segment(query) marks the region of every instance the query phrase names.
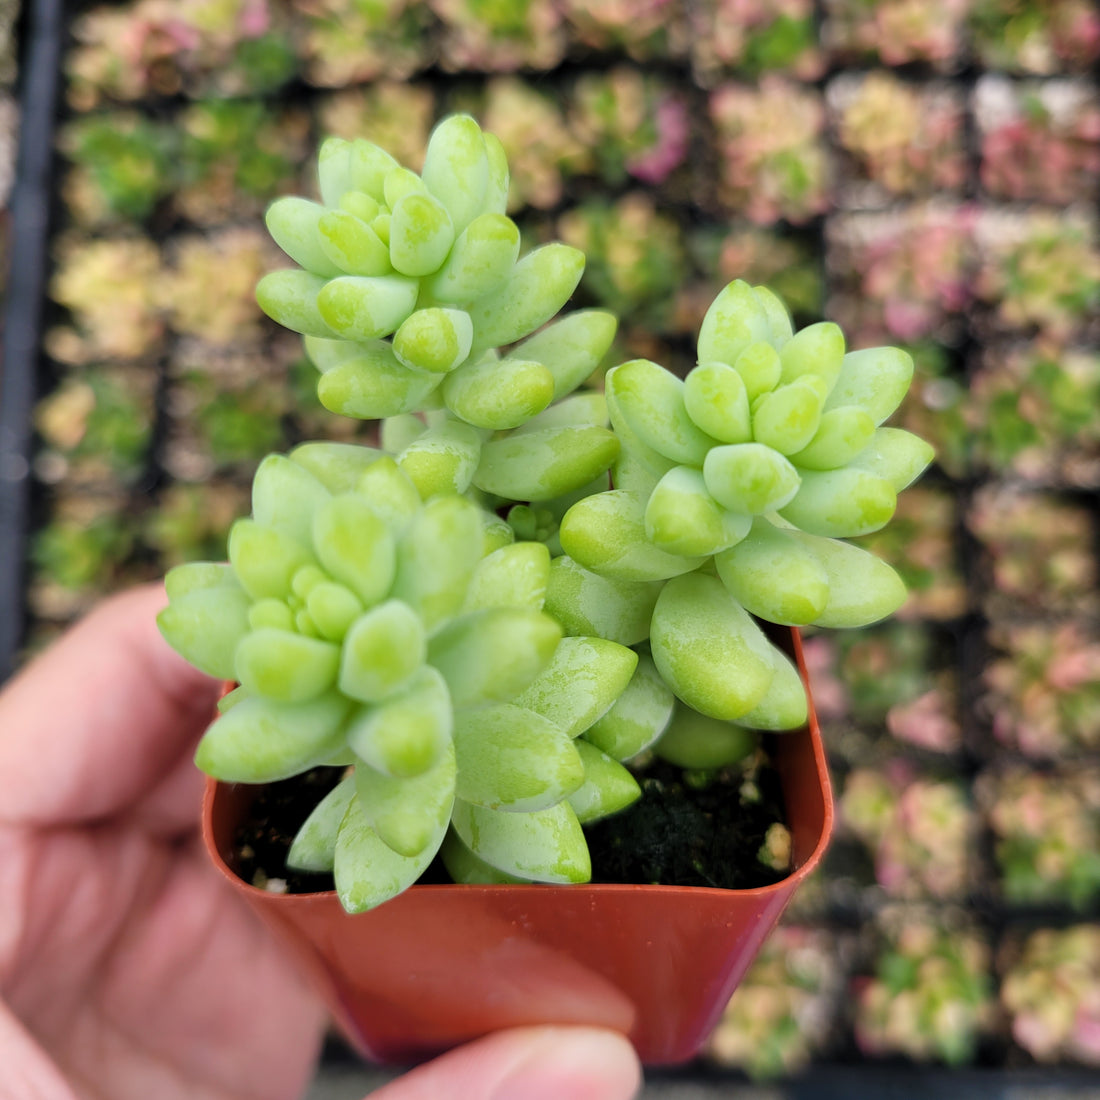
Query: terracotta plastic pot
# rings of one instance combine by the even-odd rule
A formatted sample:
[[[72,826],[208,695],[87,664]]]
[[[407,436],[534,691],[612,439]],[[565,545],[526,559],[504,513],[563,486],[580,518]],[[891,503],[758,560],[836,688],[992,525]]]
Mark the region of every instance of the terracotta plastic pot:
[[[809,723],[803,730],[774,736],[773,744],[792,834],[794,871],[779,883],[758,889],[736,890],[643,885],[509,886],[419,885],[372,911],[351,917],[343,911],[334,892],[280,896],[250,886],[228,864],[235,828],[247,812],[256,788],[208,782],[203,813],[204,840],[211,858],[234,887],[286,943],[319,988],[349,1039],[370,1059],[408,1063],[501,1028],[534,1024],[584,1024],[610,1027],[628,1034],[645,1064],[677,1064],[693,1057],[708,1037],[728,999],[800,883],[820,861],[832,828],[833,804],[820,732],[811,700]],[[806,673],[798,631],[791,631],[791,648],[805,682]]]

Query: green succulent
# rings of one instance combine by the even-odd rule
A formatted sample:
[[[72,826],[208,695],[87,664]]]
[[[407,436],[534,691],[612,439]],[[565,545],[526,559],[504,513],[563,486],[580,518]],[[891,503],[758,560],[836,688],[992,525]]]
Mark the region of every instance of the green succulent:
[[[545,545],[513,541],[511,529],[454,492],[424,499],[391,456],[350,444],[312,443],[264,460],[255,476],[252,517],[237,521],[229,535],[229,563],[193,563],[173,569],[166,578],[170,602],[158,621],[169,642],[201,670],[237,682],[195,754],[199,768],[226,782],[263,783],[283,779],[327,762],[354,768],[306,822],[289,855],[293,867],[334,870],[339,895],[349,912],[376,906],[414,882],[438,852],[450,827],[448,862],[490,874],[560,882],[586,880],[591,872],[580,822],[620,808],[639,792],[628,772],[593,745],[574,741],[608,710],[629,683],[639,659],[631,649],[600,638],[563,638],[559,624],[542,610],[551,559]]]

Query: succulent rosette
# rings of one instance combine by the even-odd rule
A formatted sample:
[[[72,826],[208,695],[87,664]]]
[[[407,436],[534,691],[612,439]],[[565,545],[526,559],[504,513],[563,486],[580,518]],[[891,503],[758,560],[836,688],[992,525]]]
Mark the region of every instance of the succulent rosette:
[[[287,778],[324,763],[355,767],[310,816],[291,848],[290,864],[303,870],[333,870],[344,907],[355,912],[379,904],[417,880],[446,841],[446,861],[456,878],[586,881],[591,873],[581,824],[623,807],[640,793],[631,775],[593,741],[578,742],[631,684],[639,658],[625,646],[596,637],[563,639],[560,625],[542,610],[550,566],[549,551],[539,542],[515,542],[510,528],[456,493],[421,498],[415,484],[389,455],[349,444],[312,443],[264,460],[255,478],[252,517],[237,521],[229,536],[229,563],[191,563],[168,574],[169,607],[160,616],[160,628],[173,646],[206,673],[238,682],[196,751],[199,768],[224,781],[262,783]]]
[[[386,151],[364,139],[328,138],[317,157],[321,202],[295,196],[278,199],[267,209],[267,225],[276,242],[300,267],[268,273],[257,286],[258,303],[272,318],[306,337],[306,352],[322,373],[318,385],[319,400],[331,411],[362,419],[383,418],[438,404],[475,426],[497,430],[516,426],[584,379],[569,383],[560,360],[547,364],[534,357],[535,348],[521,348],[500,359],[491,350],[523,339],[551,319],[571,296],[583,273],[584,254],[560,242],[549,243],[520,258],[520,230],[506,214],[510,170],[500,141],[467,115],[451,115],[433,129],[420,175],[402,166]],[[614,320],[594,310],[573,319],[571,331],[593,327],[613,338]]]
[[[558,535],[565,557],[555,561],[548,603],[567,631],[590,628],[631,646],[648,638],[657,667],[680,701],[707,717],[768,729],[791,728],[805,719],[805,703],[794,666],[765,637],[756,620],[794,626],[856,627],[881,619],[900,607],[906,587],[890,565],[844,540],[876,531],[890,521],[900,492],[927,467],[933,448],[909,431],[883,426],[908,389],[913,370],[912,358],[896,347],[847,352],[840,327],[825,321],[794,332],[786,308],[772,292],[737,280],[720,292],[704,317],[698,341],[698,365],[682,380],[650,360],[638,359],[615,366],[606,376],[606,403],[622,451],[611,467],[615,488],[577,501],[563,517]],[[600,603],[602,617],[580,612]]]

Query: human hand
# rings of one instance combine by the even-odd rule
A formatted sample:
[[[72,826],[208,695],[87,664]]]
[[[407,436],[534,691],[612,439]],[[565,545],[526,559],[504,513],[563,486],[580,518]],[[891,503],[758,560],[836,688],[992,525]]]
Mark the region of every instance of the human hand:
[[[202,778],[192,764],[193,749],[212,713],[219,686],[177,657],[159,637],[154,617],[166,599],[157,585],[106,601],[0,693],[0,984],[0,1097],[219,1100],[301,1096],[311,1075],[325,1021],[320,1005],[289,969],[266,931],[208,864],[196,830]],[[500,1100],[567,1096],[579,1100],[625,1100],[636,1092],[640,1074],[634,1052],[622,1036],[585,1028],[527,1028],[493,1035],[427,1064],[374,1094],[380,1100]]]
[[[161,640],[154,618],[165,601],[162,588],[150,586],[107,601],[16,678],[0,697],[0,1013],[0,1049],[5,1050],[3,1077],[25,1082],[15,1096],[174,1100],[178,1097],[299,1097],[314,1066],[324,1020],[322,1008],[285,964],[265,931],[207,864],[196,827],[203,780],[191,761],[196,741],[210,720],[219,689],[217,683],[192,669]]]

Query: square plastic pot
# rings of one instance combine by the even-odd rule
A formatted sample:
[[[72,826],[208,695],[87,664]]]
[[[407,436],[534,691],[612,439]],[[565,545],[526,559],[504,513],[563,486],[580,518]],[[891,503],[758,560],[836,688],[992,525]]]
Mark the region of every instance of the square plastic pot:
[[[365,1057],[408,1064],[501,1028],[540,1024],[580,1024],[610,1027],[628,1035],[646,1065],[680,1064],[697,1054],[718,1020],[727,1001],[801,882],[821,860],[832,828],[833,803],[821,736],[811,697],[809,721],[803,730],[769,736],[782,785],[792,841],[792,873],[775,885],[743,890],[644,885],[418,885],[372,911],[352,916],[344,913],[334,892],[279,896],[242,882],[230,865],[234,832],[247,813],[257,788],[208,782],[203,810],[203,838],[211,859],[237,891],[290,950],[324,996],[337,1023]],[[799,635],[792,629],[790,649],[809,688]]]

